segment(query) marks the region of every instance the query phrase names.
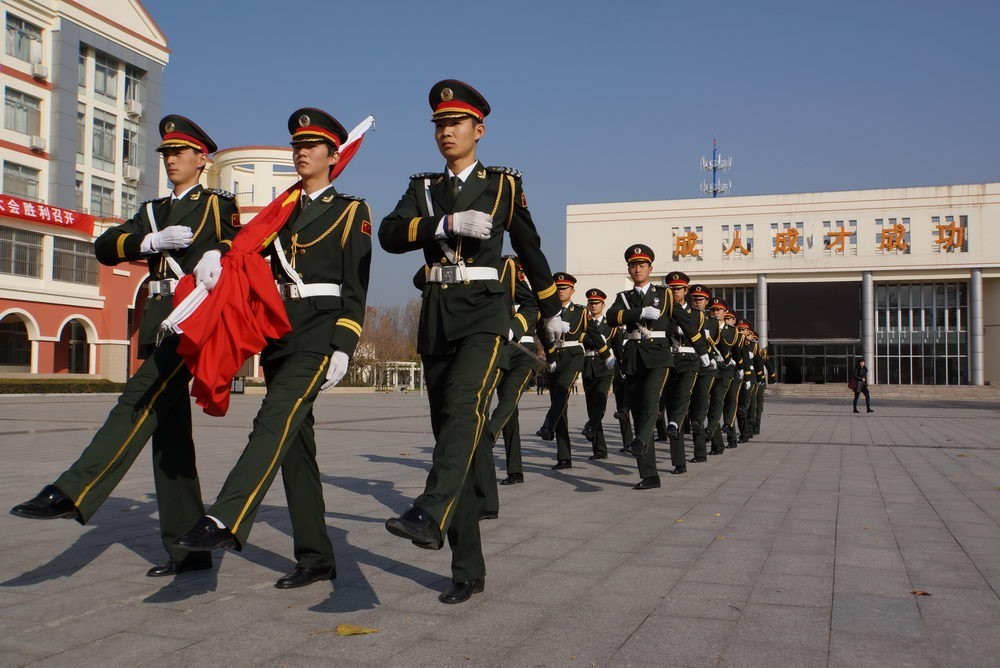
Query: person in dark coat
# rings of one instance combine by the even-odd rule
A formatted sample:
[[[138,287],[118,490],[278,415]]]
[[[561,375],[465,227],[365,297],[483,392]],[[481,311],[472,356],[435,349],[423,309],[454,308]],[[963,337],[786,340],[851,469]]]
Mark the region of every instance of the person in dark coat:
[[[859,397],[862,393],[865,398],[867,413],[873,412],[870,403],[870,395],[868,387],[868,369],[864,359],[859,359],[853,371],[852,375],[854,396],[853,405],[853,413],[860,413],[857,406]]]

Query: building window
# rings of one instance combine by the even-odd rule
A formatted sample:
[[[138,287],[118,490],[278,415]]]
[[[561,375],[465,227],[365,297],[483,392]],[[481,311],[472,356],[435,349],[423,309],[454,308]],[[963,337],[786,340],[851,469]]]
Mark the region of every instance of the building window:
[[[108,217],[113,215],[114,189],[114,184],[112,181],[92,176],[90,213],[96,216],[103,216]]]
[[[5,118],[4,125],[6,129],[29,135],[40,135],[41,118],[40,99],[25,94],[10,88],[5,88]]]
[[[128,218],[135,214],[138,202],[138,195],[137,188],[126,184],[122,186],[121,204],[120,217],[124,218]]]
[[[75,172],[75,189],[76,201],[75,205],[78,210],[85,211],[84,200],[84,190],[83,186],[84,182],[84,174],[81,172]]]
[[[93,117],[93,144],[92,148],[93,166],[110,172],[114,171],[116,127],[116,116],[94,108]]]
[[[90,285],[98,285],[98,274],[97,261],[94,255],[92,243],[58,237],[53,238],[54,245],[53,258],[53,279],[67,282]]]
[[[0,366],[9,367],[13,366],[24,367],[26,372],[30,367],[30,353],[31,347],[26,328],[24,322],[17,316],[12,314],[4,317],[0,322]]]
[[[117,89],[118,61],[102,53],[95,53],[95,70],[94,89],[96,93],[105,97],[111,100],[117,100]]]
[[[76,159],[76,164],[81,165],[85,164],[85,148],[86,126],[86,107],[83,103],[78,103],[77,120],[77,136]]]
[[[39,186],[40,170],[35,169],[5,160],[3,168],[3,194],[11,195],[30,200],[39,201]]]
[[[87,50],[85,46],[81,45],[78,57],[78,88],[83,92],[86,88],[87,58]]]
[[[41,278],[41,256],[43,235],[39,233],[7,227],[0,227],[0,274],[5,274]]]
[[[714,287],[710,289],[714,297],[722,297],[738,317],[746,319],[755,328],[755,305],[756,291],[754,286],[742,286],[740,287]]]
[[[8,13],[6,20],[6,54],[13,57],[26,62],[41,62],[41,28]]]
[[[139,126],[134,122],[126,120],[123,125],[123,138],[122,161],[123,166],[137,166],[139,163],[139,141]]]
[[[144,71],[129,65],[125,65],[124,90],[124,97],[125,101],[141,101],[141,92],[142,81],[145,75]]]

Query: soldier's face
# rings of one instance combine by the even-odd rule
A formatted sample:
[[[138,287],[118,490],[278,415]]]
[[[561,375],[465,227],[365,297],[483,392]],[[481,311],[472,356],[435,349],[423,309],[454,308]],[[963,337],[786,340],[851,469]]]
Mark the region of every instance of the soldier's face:
[[[207,163],[207,155],[189,147],[171,147],[161,150],[165,170],[170,181],[175,186],[185,186],[192,185],[198,180],[199,172]]]
[[[684,303],[687,294],[688,288],[685,286],[669,286],[674,299],[675,303],[682,304]]]
[[[736,322],[736,318],[732,316],[725,316],[724,320],[725,324],[732,326],[734,326]]]
[[[566,304],[570,302],[575,291],[574,287],[570,285],[560,285],[557,289],[558,298],[562,304]]]
[[[485,134],[485,125],[477,123],[469,116],[461,118],[435,120],[435,139],[441,155],[449,162],[454,162],[469,158],[475,155],[476,143]]]
[[[702,296],[694,296],[691,300],[693,307],[699,310],[704,310],[707,303],[707,298]]]
[[[328,176],[330,168],[338,162],[340,155],[336,150],[331,152],[326,142],[308,142],[294,144],[292,148],[294,165],[297,173],[304,181],[321,176]]]
[[[588,301],[587,307],[589,312],[591,316],[596,318],[598,316],[603,312],[605,305],[605,301]]]
[[[628,264],[628,271],[631,278],[636,285],[644,285],[649,281],[649,277],[652,270],[652,265],[648,262],[633,262]]]
[[[720,308],[710,309],[711,316],[721,322],[726,322],[727,320],[725,317],[725,310]]]

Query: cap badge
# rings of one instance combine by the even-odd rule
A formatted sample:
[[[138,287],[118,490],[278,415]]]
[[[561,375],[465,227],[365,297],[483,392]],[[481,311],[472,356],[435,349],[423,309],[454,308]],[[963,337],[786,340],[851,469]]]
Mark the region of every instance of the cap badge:
[[[636,247],[633,249],[633,253],[635,254],[639,254],[641,253],[641,249],[640,247]]]
[[[298,119],[298,123],[300,127],[305,127],[309,125],[311,121],[310,117],[306,114],[301,114]]]
[[[164,128],[167,133],[171,133],[174,132],[175,128],[176,127],[174,122],[173,121],[169,121],[165,123]]]
[[[441,90],[440,95],[441,101],[448,102],[452,100],[454,96],[454,94],[451,88],[446,87]]]

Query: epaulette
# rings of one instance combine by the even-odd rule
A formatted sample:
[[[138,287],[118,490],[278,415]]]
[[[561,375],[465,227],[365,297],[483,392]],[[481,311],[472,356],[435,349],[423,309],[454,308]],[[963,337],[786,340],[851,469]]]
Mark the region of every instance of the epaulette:
[[[443,173],[435,172],[424,172],[422,173],[417,173],[410,176],[410,180],[431,179],[441,178],[445,175]]]
[[[146,204],[151,203],[156,203],[161,202],[170,198],[170,195],[162,197],[149,199],[144,201],[139,204],[137,208],[143,208]]]
[[[205,188],[204,191],[210,194],[216,195],[224,199],[234,199],[235,197],[234,193],[227,191],[219,189],[213,188]]]
[[[364,201],[364,198],[357,196],[352,195],[338,192],[336,196],[340,198],[352,201]]]
[[[488,172],[508,175],[512,176],[517,179],[521,178],[522,174],[519,170],[504,166],[490,166],[486,168]]]

